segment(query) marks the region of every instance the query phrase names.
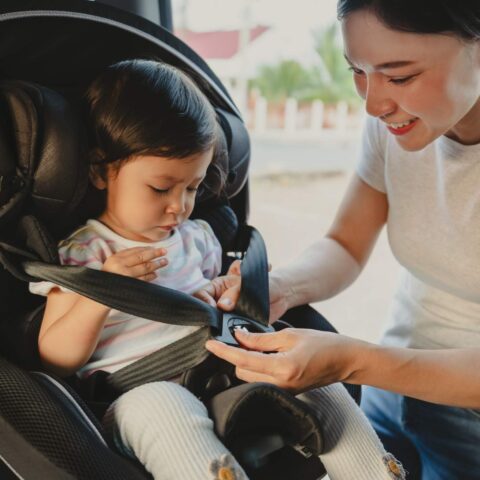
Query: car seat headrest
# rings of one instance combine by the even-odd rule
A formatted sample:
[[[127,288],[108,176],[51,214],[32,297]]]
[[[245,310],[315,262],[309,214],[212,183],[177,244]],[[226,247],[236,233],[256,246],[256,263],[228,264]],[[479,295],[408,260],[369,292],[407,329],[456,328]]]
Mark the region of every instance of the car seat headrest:
[[[58,93],[35,84],[19,81],[5,81],[0,84],[0,227],[20,212],[33,213],[41,218],[61,220],[73,210],[83,195],[88,181],[87,166],[84,156],[86,144],[85,135],[77,114]]]
[[[226,146],[228,153],[228,164],[226,167],[227,178],[226,189],[226,193],[229,198],[233,197],[238,194],[247,181],[250,158],[250,142],[247,130],[243,122],[236,116],[221,109],[217,109],[217,117],[224,133],[226,142]]]
[[[62,225],[85,195],[88,184],[88,164],[86,160],[87,138],[81,115],[58,93],[48,88],[32,83],[21,81],[1,81],[0,86],[0,227],[24,214],[35,214],[50,230],[57,225]],[[242,121],[237,116],[217,108],[218,119],[225,137],[225,146],[228,152],[228,164],[224,165],[227,175],[225,192],[230,199],[239,193],[247,181],[250,153],[250,144],[247,131]]]

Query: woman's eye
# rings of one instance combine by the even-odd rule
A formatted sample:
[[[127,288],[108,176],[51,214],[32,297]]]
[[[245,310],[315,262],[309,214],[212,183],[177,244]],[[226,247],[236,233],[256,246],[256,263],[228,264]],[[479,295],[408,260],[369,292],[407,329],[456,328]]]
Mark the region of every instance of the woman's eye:
[[[405,83],[414,78],[417,75],[410,75],[412,76],[400,77],[391,78],[390,77],[389,82],[394,84],[396,85],[400,85]]]
[[[362,75],[363,73],[363,71],[352,66],[351,66],[347,69],[352,72],[356,75]]]

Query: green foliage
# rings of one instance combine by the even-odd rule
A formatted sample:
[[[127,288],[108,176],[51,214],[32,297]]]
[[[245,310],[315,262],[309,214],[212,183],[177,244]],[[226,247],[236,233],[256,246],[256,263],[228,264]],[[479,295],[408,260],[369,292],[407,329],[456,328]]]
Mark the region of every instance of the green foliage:
[[[357,105],[360,101],[354,87],[351,73],[348,69],[348,65],[343,55],[343,51],[339,41],[337,23],[315,34],[315,49],[319,56],[319,60],[317,65],[308,69],[295,60],[285,60],[276,65],[262,67],[257,77],[250,82],[250,86],[258,88],[262,95],[270,101],[278,102],[290,97],[295,98],[300,101],[310,101],[319,99],[326,103],[336,103],[340,101],[346,101],[350,104]]]
[[[303,68],[301,64],[293,60],[286,60],[274,66],[262,66],[257,77],[251,82],[251,86],[259,89],[263,96],[272,101],[281,101],[290,97],[297,98],[302,91],[308,90],[311,86],[311,74]]]
[[[355,104],[359,103],[359,98],[354,86],[351,72],[348,69],[348,65],[344,57],[342,48],[338,39],[338,24],[336,23],[329,27],[315,34],[316,51],[320,58],[320,66],[314,68],[313,76],[316,80],[316,86],[314,94],[314,98],[318,98],[327,103],[334,103],[342,100]]]

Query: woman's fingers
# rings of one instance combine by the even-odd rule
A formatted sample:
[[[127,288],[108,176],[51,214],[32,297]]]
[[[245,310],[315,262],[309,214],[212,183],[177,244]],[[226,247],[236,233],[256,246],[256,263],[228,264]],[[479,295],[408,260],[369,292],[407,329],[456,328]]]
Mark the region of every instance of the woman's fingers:
[[[297,371],[292,368],[284,353],[273,353],[269,354],[251,350],[246,350],[241,348],[229,346],[215,340],[210,340],[206,343],[206,347],[210,352],[236,366],[236,377],[247,382],[266,382],[277,385],[284,388],[295,390],[296,388],[293,375]]]
[[[251,350],[262,352],[272,352],[284,350],[288,339],[283,332],[263,333],[252,333],[243,331],[239,329],[235,331],[236,340],[241,344],[241,346]]]
[[[284,331],[271,333],[247,333],[240,330],[235,330],[235,336],[242,348],[232,347],[216,340],[209,340],[206,345],[207,349],[216,355],[240,367],[260,372],[262,363],[273,361],[274,357],[265,355],[261,352],[271,352],[284,351],[289,343],[288,338],[284,333]]]
[[[248,370],[252,372],[256,372],[265,374],[269,374],[270,370],[270,364],[273,361],[267,357],[269,356],[256,351],[248,351],[241,348],[229,346],[216,340],[208,340],[205,345],[207,350],[219,357],[236,366],[242,370]]]
[[[281,383],[273,376],[268,374],[242,369],[237,367],[235,371],[236,376],[241,380],[249,383],[256,382],[263,382],[281,386]]]

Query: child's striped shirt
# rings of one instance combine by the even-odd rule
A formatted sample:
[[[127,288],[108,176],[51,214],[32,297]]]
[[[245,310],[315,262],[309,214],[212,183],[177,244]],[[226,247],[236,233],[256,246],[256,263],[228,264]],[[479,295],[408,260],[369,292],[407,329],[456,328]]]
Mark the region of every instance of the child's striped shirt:
[[[78,229],[68,238],[59,243],[59,252],[60,260],[63,265],[76,265],[100,270],[107,257],[123,249],[141,246],[164,247],[167,251],[168,264],[156,271],[157,278],[151,282],[163,286],[191,294],[203,287],[213,278],[219,274],[221,267],[221,247],[210,226],[203,220],[188,220],[179,225],[168,238],[157,242],[148,243],[135,241],[121,237],[98,220],[88,220],[86,224]],[[97,370],[113,372],[195,331],[199,327],[170,325],[141,318],[115,310],[111,310],[96,348],[88,363],[79,370],[78,375],[85,377]],[[52,288],[58,288],[65,292],[69,291],[50,282],[30,283],[30,292],[46,296]]]

